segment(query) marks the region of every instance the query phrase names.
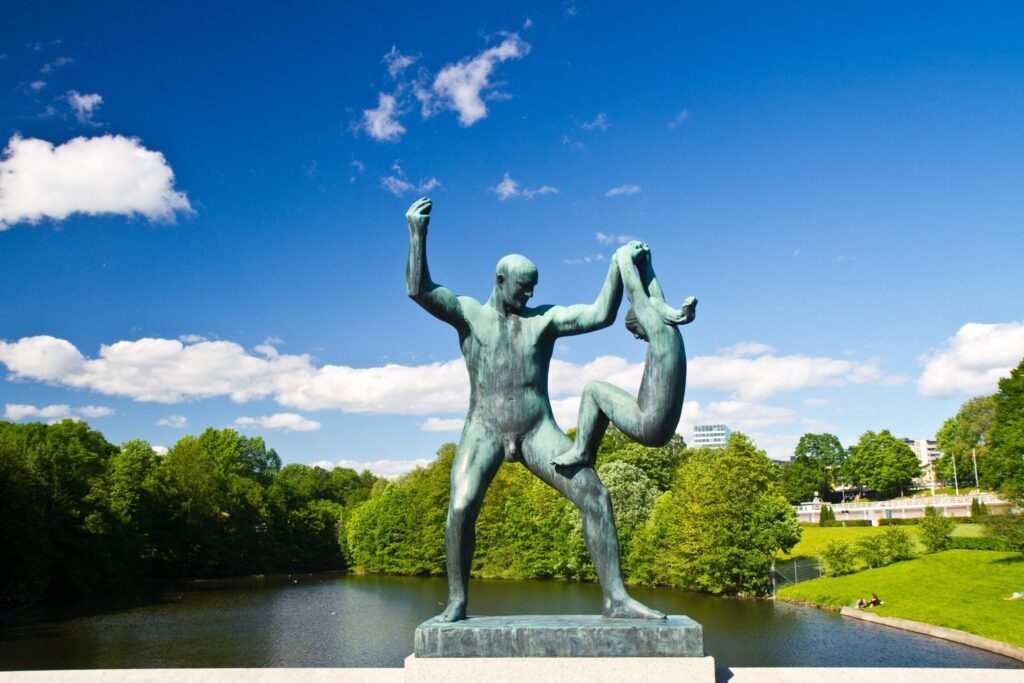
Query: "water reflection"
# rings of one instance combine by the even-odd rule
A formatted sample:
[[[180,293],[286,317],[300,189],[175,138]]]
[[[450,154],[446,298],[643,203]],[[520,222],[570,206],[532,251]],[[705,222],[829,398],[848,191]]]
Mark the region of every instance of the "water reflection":
[[[444,579],[321,574],[188,583],[129,598],[115,609],[78,606],[75,612],[46,613],[0,630],[0,668],[7,670],[154,667],[399,667],[412,649],[412,633],[417,624],[442,610],[446,591]],[[756,600],[722,599],[675,590],[635,588],[634,595],[647,604],[670,613],[688,615],[704,625],[706,649],[720,667],[771,666],[886,666],[1019,667],[1023,664],[996,655],[807,608]],[[530,614],[599,613],[602,598],[597,585],[532,581],[473,581],[471,591],[472,614]]]

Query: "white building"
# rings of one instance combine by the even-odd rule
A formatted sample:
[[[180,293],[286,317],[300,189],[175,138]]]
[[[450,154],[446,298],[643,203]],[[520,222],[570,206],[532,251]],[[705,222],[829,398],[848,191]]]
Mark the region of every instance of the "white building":
[[[731,431],[725,424],[713,424],[709,425],[695,425],[694,430],[693,447],[723,447],[727,445]]]
[[[921,467],[922,473],[917,481],[922,484],[934,487],[936,480],[934,464],[943,454],[937,447],[937,443],[935,440],[923,439],[909,439],[905,438],[901,440],[911,447],[918,459]]]

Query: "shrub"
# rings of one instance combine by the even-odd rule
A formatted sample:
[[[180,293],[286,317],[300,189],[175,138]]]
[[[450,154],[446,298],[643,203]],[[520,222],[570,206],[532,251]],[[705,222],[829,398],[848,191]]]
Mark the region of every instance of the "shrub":
[[[835,521],[835,515],[830,506],[822,506],[820,513],[819,526],[826,527],[824,526],[829,526],[828,522]]]
[[[865,527],[872,526],[872,522],[869,520],[850,520],[845,522],[845,526],[850,527]],[[831,520],[820,526],[833,527],[839,527],[844,526],[844,522],[837,520]]]
[[[888,518],[879,520],[879,526],[897,526],[918,525],[922,522],[921,518]]]
[[[903,560],[908,559],[912,556],[910,537],[906,531],[896,528],[887,528],[879,534],[880,541],[886,560],[886,564]]]
[[[932,505],[925,508],[925,516],[920,525],[920,536],[928,552],[932,553],[944,550],[950,547],[951,535],[956,523],[952,518],[943,516]]]
[[[977,498],[972,498],[971,511],[970,516],[973,518],[986,516],[988,513],[988,506]]]
[[[1016,549],[1009,543],[1001,539],[986,537],[952,537],[950,540],[949,549],[972,550],[1015,551]]]
[[[885,566],[894,562],[911,557],[910,540],[906,531],[896,528],[887,528],[879,534],[861,537],[857,543],[858,556],[871,568]]]
[[[834,538],[824,545],[820,550],[821,557],[825,562],[827,566],[829,575],[836,576],[853,573],[856,561],[856,555],[852,547],[848,543]]]

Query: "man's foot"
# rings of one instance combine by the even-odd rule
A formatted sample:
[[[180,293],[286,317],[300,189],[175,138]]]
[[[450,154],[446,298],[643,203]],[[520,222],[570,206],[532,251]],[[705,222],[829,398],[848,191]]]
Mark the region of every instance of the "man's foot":
[[[570,467],[588,464],[589,458],[574,446],[563,453],[553,458],[551,462],[558,467]]]
[[[619,600],[606,600],[603,611],[603,616],[610,618],[653,619],[666,619],[666,614],[647,606],[628,596]]]
[[[432,619],[432,621],[439,622],[452,622],[466,619],[466,605],[465,601],[450,601],[443,612]]]

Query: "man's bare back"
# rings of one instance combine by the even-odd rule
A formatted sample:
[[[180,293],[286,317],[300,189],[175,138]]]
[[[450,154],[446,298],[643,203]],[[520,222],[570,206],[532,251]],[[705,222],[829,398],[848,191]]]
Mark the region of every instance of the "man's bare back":
[[[470,406],[451,472],[451,492],[446,531],[449,601],[439,620],[453,621],[465,618],[469,573],[475,542],[475,522],[486,490],[503,459],[521,460],[528,469],[571,500],[581,512],[586,540],[604,593],[603,615],[611,617],[664,618],[662,614],[630,598],[622,581],[617,537],[609,494],[591,466],[558,471],[550,459],[571,447],[571,441],[555,424],[548,395],[547,377],[555,340],[562,336],[579,334],[606,327],[613,322],[622,297],[622,283],[617,266],[612,265],[597,300],[590,305],[526,307],[538,280],[536,266],[522,255],[508,255],[498,262],[492,296],[483,304],[469,297],[459,297],[430,279],[426,257],[426,235],[432,203],[424,197],[413,204],[406,215],[411,237],[407,271],[407,294],[427,311],[456,328],[471,380]]]

